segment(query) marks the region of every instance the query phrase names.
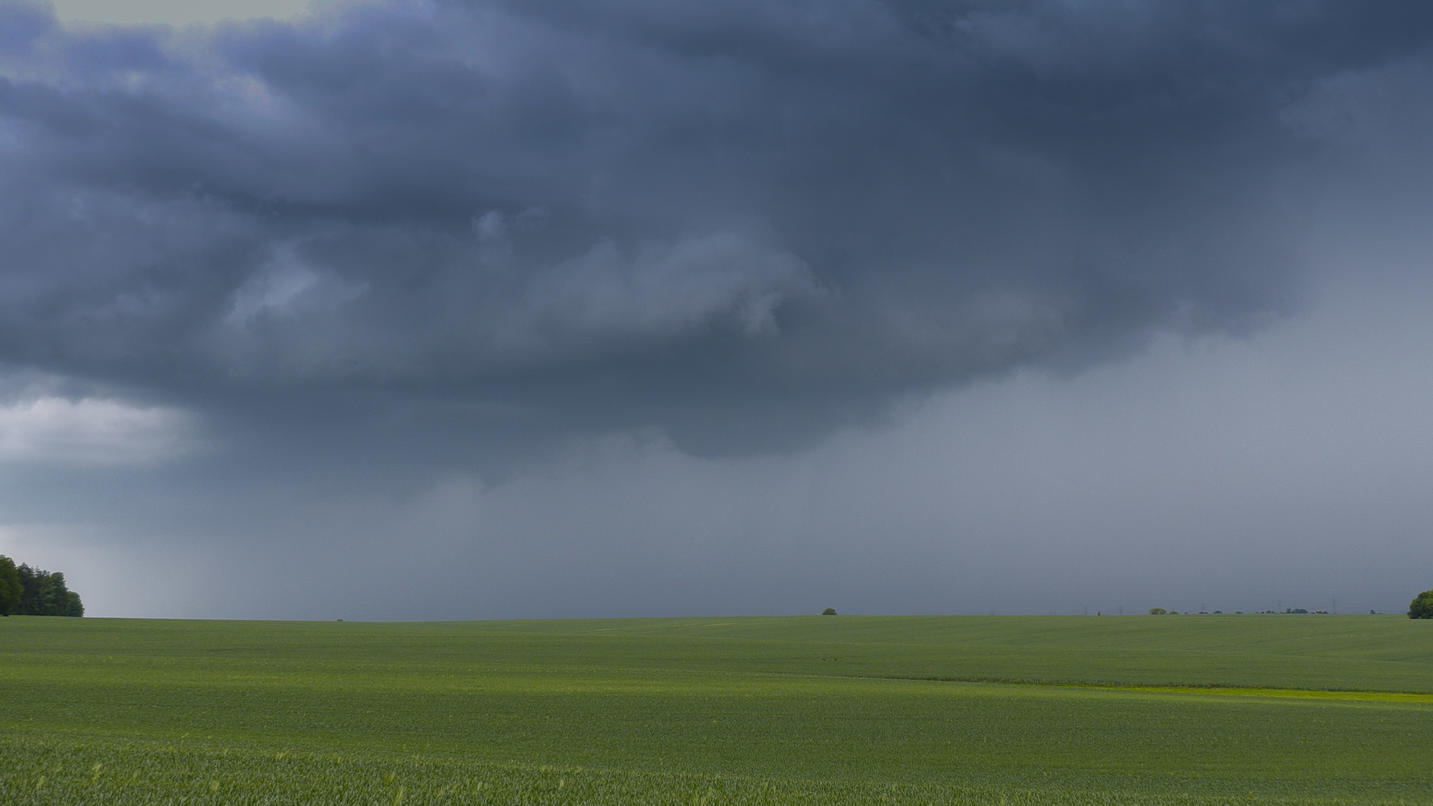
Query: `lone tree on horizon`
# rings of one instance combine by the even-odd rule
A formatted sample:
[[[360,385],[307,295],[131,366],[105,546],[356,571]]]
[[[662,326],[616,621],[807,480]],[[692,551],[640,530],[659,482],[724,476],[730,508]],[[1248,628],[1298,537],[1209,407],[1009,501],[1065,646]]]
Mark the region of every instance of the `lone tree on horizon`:
[[[1417,595],[1410,604],[1408,615],[1410,619],[1433,619],[1433,590],[1428,590]]]

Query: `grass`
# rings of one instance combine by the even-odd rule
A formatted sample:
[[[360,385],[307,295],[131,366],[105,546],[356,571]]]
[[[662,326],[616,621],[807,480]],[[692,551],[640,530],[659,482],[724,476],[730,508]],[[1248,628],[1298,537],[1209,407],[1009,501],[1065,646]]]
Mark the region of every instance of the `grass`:
[[[6,803],[431,803],[1347,803],[1433,803],[1433,774],[1425,751],[1433,742],[1433,625],[1390,616],[1002,617],[816,617],[429,623],[208,622],[0,618],[0,802]]]

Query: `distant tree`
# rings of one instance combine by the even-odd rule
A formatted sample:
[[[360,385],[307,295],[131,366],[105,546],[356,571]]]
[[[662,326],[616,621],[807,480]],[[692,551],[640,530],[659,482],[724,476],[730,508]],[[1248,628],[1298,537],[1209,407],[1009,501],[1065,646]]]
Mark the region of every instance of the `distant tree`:
[[[41,586],[40,601],[43,615],[64,615],[68,600],[68,589],[62,572],[53,572],[45,575]]]
[[[17,568],[12,559],[0,554],[0,616],[8,616],[19,611],[22,594],[22,589]]]
[[[837,611],[833,608],[827,607],[822,611],[821,615],[827,615],[832,616],[837,615]]]
[[[20,606],[18,612],[23,615],[33,615],[38,613],[39,581],[40,574],[28,565],[23,563],[16,569],[22,590]]]
[[[1429,590],[1421,593],[1412,600],[1408,612],[1409,619],[1433,619],[1433,590]]]
[[[67,591],[64,611],[60,615],[71,617],[82,617],[84,613],[84,608],[79,594],[73,591]]]
[[[1153,607],[1148,610],[1150,615],[1164,615],[1167,613],[1166,609],[1159,607]]]

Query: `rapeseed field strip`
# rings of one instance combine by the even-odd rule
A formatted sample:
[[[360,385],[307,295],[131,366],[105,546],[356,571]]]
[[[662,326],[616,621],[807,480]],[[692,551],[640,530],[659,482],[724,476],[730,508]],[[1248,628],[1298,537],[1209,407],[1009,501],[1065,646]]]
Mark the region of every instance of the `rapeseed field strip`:
[[[876,679],[908,680],[921,680],[930,682],[980,684],[995,686],[1037,686],[1142,693],[1234,697],[1253,697],[1283,699],[1313,699],[1325,701],[1420,703],[1433,705],[1433,694],[1421,692],[1369,691],[1338,689],[1311,689],[1217,686],[1164,686],[1053,682],[1010,680],[990,680],[932,677],[915,678],[901,677],[888,677]]]

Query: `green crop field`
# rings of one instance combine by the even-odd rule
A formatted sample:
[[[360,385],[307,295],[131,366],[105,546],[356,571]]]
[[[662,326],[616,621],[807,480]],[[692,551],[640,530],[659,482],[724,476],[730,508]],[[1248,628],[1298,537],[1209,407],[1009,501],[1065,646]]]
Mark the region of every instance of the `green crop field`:
[[[1433,803],[1433,623],[1386,616],[840,617],[425,623],[199,622],[14,617],[0,620],[0,803],[812,803],[1179,803]]]

